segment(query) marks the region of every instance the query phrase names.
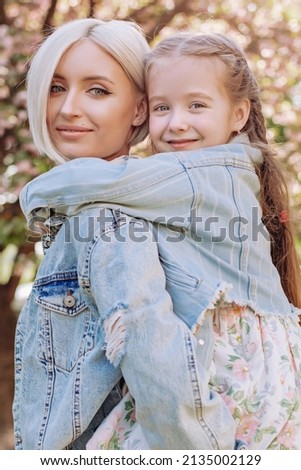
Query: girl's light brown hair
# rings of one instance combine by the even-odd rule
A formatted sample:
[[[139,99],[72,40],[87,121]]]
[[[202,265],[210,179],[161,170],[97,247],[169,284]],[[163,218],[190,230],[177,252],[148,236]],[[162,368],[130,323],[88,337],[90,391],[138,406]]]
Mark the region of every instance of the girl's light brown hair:
[[[260,149],[263,155],[263,163],[255,166],[261,185],[260,201],[263,214],[262,219],[269,233],[271,241],[271,254],[272,260],[279,273],[283,288],[290,302],[297,307],[301,307],[300,282],[300,271],[289,214],[289,201],[286,181],[275,150],[267,141],[265,121],[262,111],[259,86],[248,64],[246,55],[233,40],[223,34],[197,34],[181,33],[162,40],[146,57],[145,72],[147,81],[149,70],[158,60],[162,60],[174,55],[193,56],[215,58],[221,60],[226,67],[224,79],[224,85],[229,95],[231,102],[235,105],[246,98],[250,101],[250,112],[248,120],[241,131],[246,132],[252,145]]]

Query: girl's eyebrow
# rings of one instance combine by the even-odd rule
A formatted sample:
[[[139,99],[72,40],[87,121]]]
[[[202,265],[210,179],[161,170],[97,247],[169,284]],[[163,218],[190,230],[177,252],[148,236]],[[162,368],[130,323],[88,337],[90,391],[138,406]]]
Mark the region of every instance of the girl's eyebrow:
[[[90,75],[92,76],[83,77],[83,81],[88,81],[99,80],[108,82],[112,84],[114,84],[114,82],[107,77],[102,75]],[[54,79],[59,79],[64,80],[65,78],[65,77],[57,73],[56,72],[53,76]]]
[[[183,96],[187,99],[202,99],[208,102],[208,101],[212,102],[213,100],[211,96],[206,93],[200,92],[202,91],[192,91],[187,93]]]
[[[166,101],[166,97],[162,95],[163,96],[156,95],[158,96],[154,95],[156,96],[152,96],[149,100],[150,105],[153,101]]]
[[[208,95],[204,93],[197,91],[195,92],[190,92],[184,95],[186,99],[187,98],[195,98],[204,99],[208,101],[212,101],[212,98]],[[162,95],[155,95],[148,99],[150,104],[154,101],[166,101],[166,96]]]

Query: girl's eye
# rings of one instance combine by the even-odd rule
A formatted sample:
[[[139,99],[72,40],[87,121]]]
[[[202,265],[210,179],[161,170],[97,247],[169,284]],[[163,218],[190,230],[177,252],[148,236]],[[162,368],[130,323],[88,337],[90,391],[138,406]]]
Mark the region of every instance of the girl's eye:
[[[111,93],[107,90],[103,88],[97,87],[92,87],[94,88],[90,88],[89,91],[91,94],[97,97],[106,95],[110,95]]]
[[[169,110],[169,107],[166,105],[159,105],[155,107],[154,110],[155,111],[164,112]]]
[[[195,109],[199,109],[205,107],[202,103],[198,102],[193,103],[191,104],[191,108]]]
[[[64,91],[64,87],[62,85],[56,84],[52,84],[50,88],[50,93],[58,93]]]

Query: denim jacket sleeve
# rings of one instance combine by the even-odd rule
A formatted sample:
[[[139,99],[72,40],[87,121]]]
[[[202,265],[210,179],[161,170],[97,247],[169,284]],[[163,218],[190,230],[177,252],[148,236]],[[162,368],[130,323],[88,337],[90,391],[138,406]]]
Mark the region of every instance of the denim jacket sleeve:
[[[165,288],[165,276],[158,257],[157,246],[150,229],[144,230],[140,242],[133,235],[133,225],[138,224],[138,233],[145,222],[131,219],[129,223],[122,225],[119,231],[110,238],[110,244],[99,239],[91,252],[89,281],[91,292],[100,311],[104,312],[104,328],[107,358],[116,366],[120,366],[123,374],[136,403],[137,416],[152,449],[234,449],[235,433],[234,421],[222,398],[208,387],[209,373],[202,365],[202,349],[197,339],[188,328],[173,312],[172,302]]]
[[[111,208],[125,207],[128,214],[135,217],[140,215],[151,221],[157,221],[163,213],[165,218],[180,217],[183,221],[183,227],[187,227],[191,207],[194,201],[194,191],[187,170],[175,153],[167,153],[142,159],[132,158],[125,158],[116,162],[109,163],[97,158],[81,158],[59,165],[48,172],[39,176],[25,186],[20,195],[20,205],[28,221],[30,220],[32,213],[38,209],[41,216],[44,208],[45,219],[48,215],[47,211],[50,207],[63,214],[74,215],[84,204],[97,202]],[[161,192],[164,186],[164,200]]]

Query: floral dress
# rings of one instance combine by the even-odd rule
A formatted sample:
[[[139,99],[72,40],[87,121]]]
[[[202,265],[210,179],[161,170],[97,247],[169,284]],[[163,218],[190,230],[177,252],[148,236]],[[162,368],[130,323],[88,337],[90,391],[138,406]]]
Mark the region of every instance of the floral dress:
[[[135,415],[135,406],[133,398],[128,391],[123,398],[102,422],[86,445],[86,450],[122,450],[126,449],[131,450],[137,449],[142,450],[146,450],[150,449],[144,435],[141,427],[137,421]]]
[[[247,449],[301,450],[301,329],[298,323],[298,317],[255,314],[250,308],[227,304],[206,312],[213,315],[214,325],[215,345],[213,361],[210,368],[210,388],[221,394],[237,424],[236,438],[245,443]],[[99,449],[147,449],[147,442],[134,414],[134,402],[129,392],[94,433],[86,448]]]

